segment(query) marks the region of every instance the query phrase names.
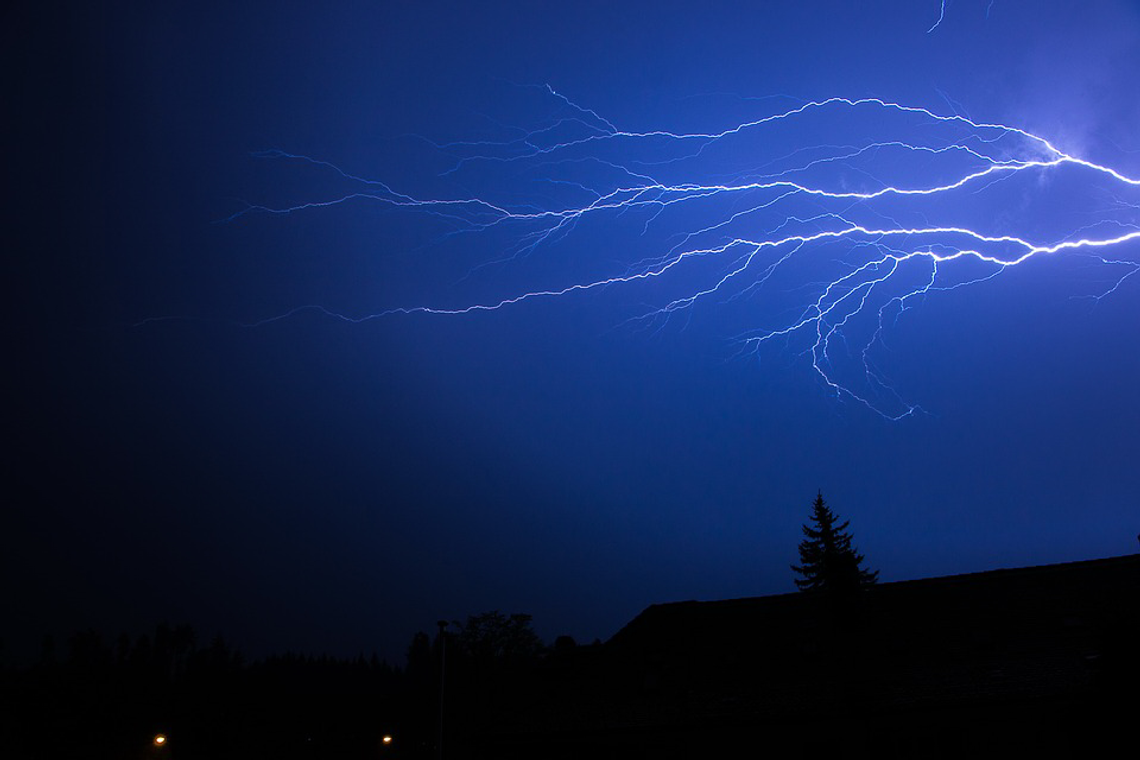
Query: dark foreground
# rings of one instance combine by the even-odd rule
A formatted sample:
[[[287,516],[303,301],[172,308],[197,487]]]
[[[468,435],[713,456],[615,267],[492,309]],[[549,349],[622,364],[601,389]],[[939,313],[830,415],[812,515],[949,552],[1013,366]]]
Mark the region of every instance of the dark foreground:
[[[883,585],[841,599],[798,594],[717,602],[687,602],[651,606],[605,644],[578,646],[565,639],[540,652],[490,641],[484,650],[451,638],[416,637],[403,670],[364,657],[350,662],[285,656],[247,665],[220,640],[198,648],[189,629],[160,627],[152,637],[107,643],[95,634],[77,635],[57,657],[50,642],[35,667],[3,673],[4,720],[0,728],[0,755],[11,760],[81,756],[91,758],[432,758],[455,758],[816,756],[838,750],[878,756],[937,756],[1116,751],[1135,748],[1134,720],[1139,710],[1140,555]]]

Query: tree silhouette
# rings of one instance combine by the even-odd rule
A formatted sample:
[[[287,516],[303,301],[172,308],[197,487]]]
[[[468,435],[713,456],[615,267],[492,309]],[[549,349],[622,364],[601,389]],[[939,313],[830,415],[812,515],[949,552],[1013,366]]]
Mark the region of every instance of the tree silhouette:
[[[795,579],[796,586],[802,591],[845,592],[871,585],[877,581],[878,571],[869,571],[861,567],[864,558],[852,545],[852,537],[846,532],[849,522],[837,523],[838,519],[828,506],[819,491],[813,504],[811,520],[815,527],[806,524],[801,527],[805,538],[799,544],[800,565],[791,565],[792,570],[803,577]]]
[[[457,631],[457,642],[464,654],[474,661],[484,665],[495,663],[514,664],[535,658],[542,648],[542,642],[531,627],[531,615],[514,613],[507,616],[496,609],[482,614],[468,616],[466,623],[454,621]]]

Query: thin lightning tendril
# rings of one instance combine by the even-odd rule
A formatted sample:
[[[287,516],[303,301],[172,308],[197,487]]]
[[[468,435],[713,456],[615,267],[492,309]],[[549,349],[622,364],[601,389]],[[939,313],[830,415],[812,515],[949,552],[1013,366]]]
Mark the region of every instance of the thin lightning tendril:
[[[432,143],[455,160],[444,177],[485,166],[548,172],[545,181],[561,192],[588,194],[589,202],[507,201],[490,197],[418,198],[320,160],[281,151],[265,151],[257,156],[305,162],[356,185],[354,190],[332,198],[279,207],[252,204],[227,218],[231,222],[251,213],[288,214],[363,201],[432,215],[452,226],[449,235],[484,233],[494,228],[519,230],[517,247],[503,253],[503,263],[567,241],[579,224],[645,212],[640,234],[690,208],[713,214],[713,221],[673,235],[680,241],[613,274],[451,307],[403,306],[363,316],[345,315],[321,306],[303,306],[255,323],[262,326],[310,309],[352,323],[398,314],[459,315],[498,310],[527,301],[652,282],[669,282],[685,291],[634,318],[648,322],[663,321],[704,301],[743,302],[774,295],[778,301],[793,290],[771,290],[787,269],[819,252],[842,271],[818,283],[798,283],[812,292],[780,325],[737,335],[742,351],[756,352],[766,345],[806,336],[804,355],[829,390],[894,421],[923,410],[903,400],[878,366],[873,351],[901,315],[930,295],[984,282],[1035,258],[1059,254],[1085,255],[1116,272],[1109,286],[1091,298],[1102,298],[1120,289],[1140,268],[1134,252],[1140,240],[1140,204],[1114,196],[1140,187],[1140,179],[1065,152],[1044,138],[1014,126],[983,122],[875,98],[818,100],[714,132],[626,131],[546,86],[545,93],[563,114],[533,130],[517,130],[511,140]],[[999,190],[1018,177],[1029,178],[1039,186],[1064,168],[1098,180],[1097,190],[1112,196],[1112,214],[1075,230],[1031,236],[988,231],[971,224],[929,222],[928,215],[946,215],[945,202]],[[685,182],[654,177],[682,171],[737,139],[757,139],[766,130],[838,110],[846,120],[868,115],[878,120],[910,119],[918,132],[949,128],[954,134],[922,140],[880,139],[853,144],[800,146],[747,172],[727,171],[727,180]],[[926,181],[882,182],[859,162],[877,161],[938,169]],[[556,173],[588,169],[608,172],[609,180],[559,178]],[[840,365],[860,329],[866,337],[855,352],[856,371]],[[717,273],[693,269],[701,262],[721,262]],[[1101,255],[1111,249],[1126,251],[1120,256]],[[950,273],[968,263],[972,265],[957,276]]]
[[[940,4],[939,16],[935,23],[927,30],[928,34],[936,30],[940,25],[944,19],[945,15],[945,0],[942,0]]]

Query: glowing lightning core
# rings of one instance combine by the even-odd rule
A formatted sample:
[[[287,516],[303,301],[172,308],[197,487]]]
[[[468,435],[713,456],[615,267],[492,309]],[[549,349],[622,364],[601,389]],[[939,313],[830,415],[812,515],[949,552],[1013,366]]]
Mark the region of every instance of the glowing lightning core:
[[[886,329],[924,296],[984,281],[1038,257],[1060,254],[1088,256],[1112,273],[1094,299],[1111,293],[1140,269],[1140,205],[1122,196],[1136,192],[1140,181],[1110,167],[1066,153],[1042,137],[1010,125],[983,122],[874,98],[815,100],[716,132],[626,131],[547,87],[543,93],[554,110],[547,120],[508,139],[433,144],[454,161],[444,176],[484,182],[488,190],[478,195],[420,198],[309,157],[271,150],[259,156],[307,162],[350,184],[350,190],[330,198],[280,207],[248,206],[229,219],[255,212],[284,214],[360,201],[428,214],[449,227],[447,235],[507,233],[510,241],[499,263],[527,258],[541,250],[584,258],[572,243],[578,228],[600,222],[614,249],[630,251],[627,262],[611,273],[452,306],[402,306],[355,318],[318,306],[299,307],[259,325],[311,308],[353,322],[399,313],[460,314],[500,309],[520,302],[612,287],[659,283],[665,295],[637,318],[662,322],[705,301],[748,307],[753,327],[736,334],[741,348],[758,351],[767,344],[801,338],[815,372],[836,395],[856,400],[885,417],[898,420],[919,409],[901,398],[877,366],[875,355]],[[1026,223],[1032,203],[1053,209],[1060,197],[1067,209],[1077,197],[1092,205],[1063,214],[1035,212],[1033,226]],[[622,238],[632,221],[636,235]]]

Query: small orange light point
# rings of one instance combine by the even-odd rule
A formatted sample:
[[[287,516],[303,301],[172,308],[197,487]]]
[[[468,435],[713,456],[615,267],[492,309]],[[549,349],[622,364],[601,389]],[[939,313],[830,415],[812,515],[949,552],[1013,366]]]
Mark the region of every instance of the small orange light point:
[[[391,744],[392,742],[392,737],[389,735],[384,735],[382,738],[382,743],[386,745]]]
[[[163,734],[159,733],[154,736],[153,743],[156,747],[160,747],[165,745],[167,741],[167,737]]]

